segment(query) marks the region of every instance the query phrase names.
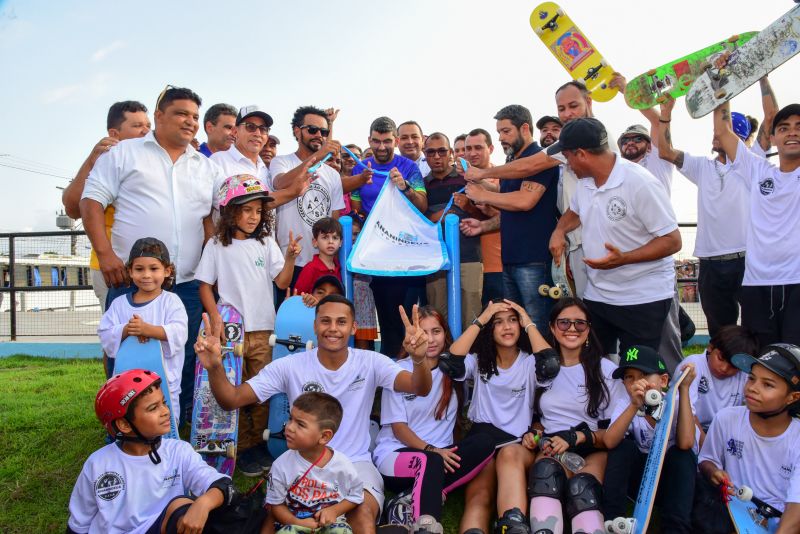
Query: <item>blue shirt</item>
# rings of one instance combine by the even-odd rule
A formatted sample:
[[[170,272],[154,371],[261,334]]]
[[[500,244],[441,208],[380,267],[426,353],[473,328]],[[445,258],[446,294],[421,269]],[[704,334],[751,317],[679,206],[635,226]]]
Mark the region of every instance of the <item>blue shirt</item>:
[[[212,154],[211,150],[209,148],[207,143],[203,142],[199,147],[198,152],[199,152],[209,158]]]
[[[397,168],[405,180],[409,182],[414,190],[425,194],[426,190],[422,176],[416,163],[409,159],[396,154],[390,162],[383,164],[379,164],[371,157],[362,161],[366,165],[370,163],[373,170],[388,172],[393,168]],[[371,184],[366,184],[351,193],[351,200],[361,201],[362,211],[368,214],[371,210],[384,183],[389,177],[376,174],[373,174]],[[356,166],[351,173],[358,176],[364,169],[360,166]]]

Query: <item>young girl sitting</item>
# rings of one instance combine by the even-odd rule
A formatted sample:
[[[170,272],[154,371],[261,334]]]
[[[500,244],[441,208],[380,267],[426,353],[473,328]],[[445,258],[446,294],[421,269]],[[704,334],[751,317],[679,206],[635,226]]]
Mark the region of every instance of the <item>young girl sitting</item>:
[[[219,190],[220,219],[217,224],[216,235],[205,246],[195,277],[200,283],[200,298],[212,322],[222,322],[212,290],[215,283],[219,294],[219,304],[231,305],[241,314],[245,333],[242,378],[243,382],[254,376],[271,361],[272,350],[267,341],[274,327],[275,315],[272,281],[282,290],[289,286],[293,272],[295,259],[300,251],[299,237],[296,241],[291,234],[285,258],[276,242],[270,234],[273,218],[266,205],[272,199],[263,183],[251,175],[238,175],[226,178]],[[268,404],[245,407],[239,414],[239,453],[236,465],[245,476],[258,476],[270,465],[262,435],[267,424]]]
[[[150,237],[137,240],[132,247],[126,267],[136,291],[115,298],[99,322],[98,333],[102,347],[108,358],[108,375],[112,376],[117,353],[123,340],[130,336],[137,337],[142,343],[152,338],[161,341],[166,379],[170,393],[170,402],[173,407],[178,407],[181,388],[181,375],[185,356],[184,347],[188,337],[187,314],[185,308],[178,296],[173,293],[164,290],[172,285],[174,270],[166,244],[155,238]],[[178,425],[178,409],[171,414]]]

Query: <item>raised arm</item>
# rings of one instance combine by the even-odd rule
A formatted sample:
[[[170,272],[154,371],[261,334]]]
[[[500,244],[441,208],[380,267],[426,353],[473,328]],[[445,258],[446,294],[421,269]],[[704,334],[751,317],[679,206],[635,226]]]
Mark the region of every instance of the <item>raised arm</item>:
[[[675,102],[674,98],[667,96],[665,102],[660,105],[661,110],[658,122],[658,133],[657,131],[659,157],[674,164],[677,169],[682,169],[684,161],[684,152],[674,149],[672,142],[671,131],[671,117]]]
[[[736,159],[739,139],[733,131],[732,128],[729,102],[725,102],[714,110],[714,130],[715,136],[718,140],[722,149],[725,153],[729,161],[733,162]]]
[[[413,364],[413,373],[405,371],[398,374],[395,380],[394,387],[395,391],[415,394],[419,396],[426,396],[430,391],[432,382],[431,371],[426,362],[426,354],[429,341],[427,335],[420,326],[418,307],[415,303],[412,313],[412,321],[409,320],[403,307],[399,305],[399,310],[405,329],[405,337],[403,343],[403,347],[410,357]]]
[[[765,152],[771,147],[770,136],[773,121],[776,114],[779,109],[777,100],[766,75],[759,80],[762,98],[762,107],[764,114],[763,119],[759,127],[757,138],[756,140]]]

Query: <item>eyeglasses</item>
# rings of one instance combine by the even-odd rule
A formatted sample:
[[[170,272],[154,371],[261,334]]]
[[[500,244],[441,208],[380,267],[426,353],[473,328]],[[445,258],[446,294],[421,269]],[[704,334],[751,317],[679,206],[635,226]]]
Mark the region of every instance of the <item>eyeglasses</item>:
[[[560,318],[555,321],[556,326],[560,331],[565,332],[569,330],[570,326],[574,326],[575,330],[580,333],[585,332],[588,328],[590,324],[588,321],[579,319],[577,320],[573,320],[564,318]]]
[[[621,146],[629,143],[637,143],[646,142],[647,140],[645,137],[638,135],[637,136],[627,137],[622,138],[621,142]]]
[[[432,157],[435,155],[439,155],[437,156],[443,157],[447,156],[449,153],[449,149],[445,148],[440,148],[436,149],[426,149],[424,152],[427,158],[428,157]]]
[[[245,127],[246,131],[250,133],[254,133],[258,131],[263,135],[268,135],[271,129],[265,125],[258,125],[254,123],[245,121],[240,124]]]
[[[160,104],[168,90],[172,89],[176,89],[176,87],[172,85],[169,84],[168,83],[159,95],[157,99],[156,106],[156,110],[160,109]]]
[[[315,135],[320,132],[323,137],[328,137],[329,133],[330,133],[330,129],[326,128],[321,128],[316,126],[308,125],[304,125],[299,128],[302,129],[307,129],[308,133],[312,135]]]

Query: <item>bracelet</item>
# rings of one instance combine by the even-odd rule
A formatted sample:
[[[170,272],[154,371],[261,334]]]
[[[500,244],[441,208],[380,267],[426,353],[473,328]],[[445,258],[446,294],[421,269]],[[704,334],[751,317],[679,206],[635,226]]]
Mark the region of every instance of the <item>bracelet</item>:
[[[672,121],[670,120],[672,119],[668,120],[659,119],[659,122],[664,123],[669,123]]]
[[[425,356],[424,356],[418,361],[414,360],[412,356],[411,358],[412,362],[415,366],[423,364],[425,360]]]
[[[536,325],[533,321],[526,326],[525,325],[524,329],[523,329],[526,334],[528,333],[527,331],[529,327],[533,326],[536,327]]]
[[[477,318],[476,318],[472,321],[471,325],[475,325],[476,326],[481,330],[486,326]]]
[[[431,444],[426,444],[424,451],[426,451],[431,452],[435,450],[435,447]]]

